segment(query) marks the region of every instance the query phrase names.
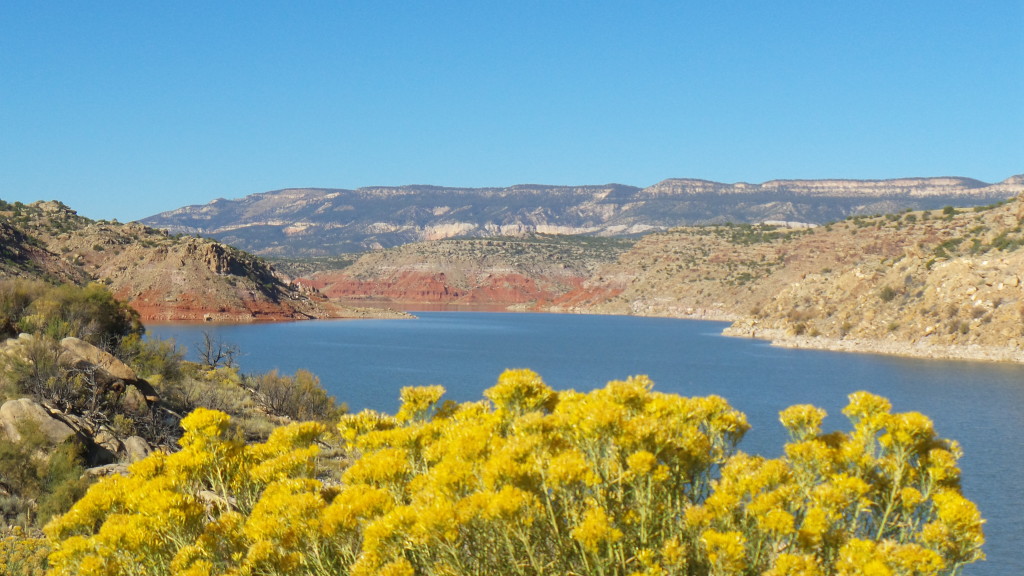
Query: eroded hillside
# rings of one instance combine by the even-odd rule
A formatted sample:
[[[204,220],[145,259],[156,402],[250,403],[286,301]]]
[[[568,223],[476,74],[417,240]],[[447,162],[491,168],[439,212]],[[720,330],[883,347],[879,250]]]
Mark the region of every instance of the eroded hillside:
[[[334,299],[456,305],[533,306],[542,305],[577,287],[601,266],[611,263],[633,243],[628,240],[558,236],[530,235],[522,237],[502,237],[486,239],[453,239],[411,244],[387,250],[368,253],[343,270],[318,272],[298,281],[311,286]]]
[[[728,320],[734,322],[728,334],[769,339],[787,345],[927,356],[975,358],[1024,361],[1024,259],[1021,199],[975,207],[939,209],[850,219],[817,227],[789,227],[770,225],[731,225],[684,227],[645,236],[631,245],[568,243],[561,237],[449,240],[415,244],[368,254],[343,271],[312,275],[310,282],[331,296],[349,300],[394,301],[439,304],[481,304],[562,312],[623,314]]]
[[[80,283],[88,278],[80,269],[64,261],[41,246],[39,242],[8,221],[0,218],[0,276],[10,278],[42,279],[54,282],[65,282]]]
[[[1021,224],[1024,208],[1019,199],[1008,203],[969,209],[946,209],[867,218],[856,218],[809,230],[740,226],[684,228],[644,237],[634,248],[575,290],[556,300],[551,310],[721,319],[736,321],[726,333],[770,339],[788,345],[928,356],[1024,360],[1024,290],[1020,275],[1024,267],[1024,236]]]
[[[765,302],[750,318],[736,323],[728,333],[772,339],[793,346],[882,352],[920,356],[953,357],[1024,361],[1024,263],[1023,202],[1017,201],[995,209],[942,215],[941,232],[918,242],[904,242],[901,252],[890,256],[865,257],[853,265],[818,274],[810,274],[784,287],[775,297]],[[931,227],[927,222],[890,221],[879,219],[870,224],[881,229],[908,228],[893,234],[914,237],[917,231]]]
[[[213,240],[174,236],[143,225],[88,220],[59,202],[39,202],[29,205],[8,205],[8,210],[0,215],[4,233],[19,241],[5,245],[4,275],[77,283],[95,281],[107,285],[116,297],[127,302],[147,321],[241,321],[298,319],[325,317],[356,317],[370,313],[338,306],[322,296],[291,283],[259,258]]]

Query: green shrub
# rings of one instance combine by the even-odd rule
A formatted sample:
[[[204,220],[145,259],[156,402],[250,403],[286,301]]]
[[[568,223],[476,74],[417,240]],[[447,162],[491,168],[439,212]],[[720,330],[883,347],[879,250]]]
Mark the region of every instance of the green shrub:
[[[346,411],[322,387],[318,378],[308,371],[300,370],[292,377],[280,374],[275,370],[249,379],[248,383],[256,392],[264,405],[271,414],[288,417],[294,420],[316,420],[323,421],[334,420]]]
[[[898,295],[898,291],[890,286],[884,286],[879,292],[879,298],[884,302],[891,302]]]
[[[39,526],[44,525],[54,516],[65,513],[84,495],[90,483],[84,473],[84,448],[77,440],[60,444],[50,454],[41,475],[41,490],[39,495],[37,516]]]
[[[251,394],[242,387],[243,379],[237,367],[209,369],[196,364],[186,363],[183,367],[184,373],[182,378],[164,383],[160,388],[164,395],[162,399],[173,409],[181,413],[189,412],[200,406],[221,411],[234,415],[246,413],[255,407]]]
[[[143,330],[138,314],[126,304],[117,301],[105,286],[95,283],[82,287],[71,285],[52,286],[41,282],[0,281],[0,329],[5,337],[14,337],[20,332],[47,335],[56,340],[69,336],[74,336],[109,350],[115,349],[122,339],[130,335],[140,335]]]
[[[120,347],[119,356],[135,370],[142,377],[147,379],[155,376],[159,376],[158,380],[163,381],[180,379],[183,375],[182,368],[185,355],[185,351],[177,347],[173,340],[148,339],[134,334],[123,339]]]
[[[89,483],[83,478],[84,468],[84,448],[75,436],[58,445],[53,445],[43,434],[35,422],[25,421],[19,427],[20,440],[13,441],[0,432],[0,479],[9,493],[4,512],[6,523],[27,526],[41,526],[55,515],[65,513],[84,493]]]

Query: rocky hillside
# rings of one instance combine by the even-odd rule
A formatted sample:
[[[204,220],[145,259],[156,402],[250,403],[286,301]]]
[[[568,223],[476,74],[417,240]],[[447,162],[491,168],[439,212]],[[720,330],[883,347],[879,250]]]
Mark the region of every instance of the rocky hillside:
[[[31,278],[82,284],[93,280],[107,285],[116,297],[128,302],[145,321],[241,321],[297,319],[321,317],[357,317],[368,312],[339,307],[316,293],[294,285],[259,258],[213,240],[174,236],[143,225],[90,221],[59,202],[39,202],[29,205],[5,205],[0,214],[0,231],[5,240],[0,260],[3,276]]]
[[[679,229],[645,237],[615,263],[601,269],[596,276],[558,299],[549,310],[706,318],[736,321],[727,333],[763,338],[794,346],[882,352],[920,356],[979,358],[1024,361],[1024,286],[1019,275],[1024,268],[1024,205],[1019,199],[1008,203],[974,208],[911,212],[881,217],[857,217],[822,227],[804,230],[756,226],[717,226]]]
[[[944,216],[941,231],[928,241],[904,243],[899,252],[887,257],[865,257],[853,265],[826,273],[810,274],[784,288],[747,319],[737,322],[728,333],[769,339],[791,346],[878,352],[922,356],[1024,361],[1024,227],[1024,203],[1017,201],[995,210]],[[906,235],[912,237],[929,224],[920,221],[912,223]],[[885,221],[876,225],[891,227],[896,224]]]
[[[87,280],[87,276],[78,268],[64,261],[41,246],[40,242],[7,220],[0,218],[0,277],[13,278],[42,279],[54,282],[63,282],[80,283]]]
[[[691,179],[669,179],[647,188],[612,184],[601,186],[559,186],[521,185],[504,188],[451,188],[432,186],[375,187],[356,189],[290,189],[256,194],[235,200],[218,199],[206,205],[185,207],[141,220],[143,224],[179,233],[205,235],[260,255],[302,257],[334,255],[453,237],[486,237],[532,233],[614,236],[633,235],[685,225],[732,222],[755,223],[770,221],[824,223],[849,216],[983,204],[1013,197],[1024,191],[1024,176],[1016,176],[994,185],[963,178],[926,178],[866,181],[854,180],[780,180],[757,184],[727,184]]]
[[[738,224],[683,227],[644,236],[630,246],[620,245],[570,252],[563,237],[544,237],[543,242],[512,239],[433,241],[367,254],[342,272],[312,274],[310,281],[326,293],[342,298],[445,304],[484,304],[561,312],[623,314],[728,320],[734,322],[728,334],[769,339],[785,345],[914,355],[1024,361],[1024,225],[1024,201],[1016,200],[969,208],[947,208],[868,217],[857,216],[819,227]]]
[[[521,306],[543,305],[577,287],[600,267],[611,263],[632,245],[631,241],[619,239],[540,235],[502,237],[486,239],[451,239],[417,243],[365,254],[353,264],[342,270],[318,272],[298,280],[300,284],[312,286],[327,296],[344,300],[414,304]]]

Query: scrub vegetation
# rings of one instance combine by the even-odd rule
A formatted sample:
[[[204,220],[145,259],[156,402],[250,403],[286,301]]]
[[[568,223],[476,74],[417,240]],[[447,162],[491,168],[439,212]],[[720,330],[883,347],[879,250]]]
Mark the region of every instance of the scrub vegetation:
[[[262,442],[279,426],[298,419],[335,422],[346,410],[324,391],[315,375],[304,371],[294,374],[243,374],[232,361],[237,348],[206,336],[195,345],[204,362],[185,361],[185,350],[171,341],[147,339],[136,312],[113,297],[105,286],[95,283],[82,287],[23,280],[0,281],[0,522],[0,574],[28,575],[45,573],[49,546],[40,529],[53,518],[67,512],[99,477],[127,473],[127,465],[152,450],[161,453],[177,453],[183,432],[182,419],[195,409],[214,409],[232,419],[230,436],[240,442]],[[128,444],[145,447],[141,455],[125,450]]]

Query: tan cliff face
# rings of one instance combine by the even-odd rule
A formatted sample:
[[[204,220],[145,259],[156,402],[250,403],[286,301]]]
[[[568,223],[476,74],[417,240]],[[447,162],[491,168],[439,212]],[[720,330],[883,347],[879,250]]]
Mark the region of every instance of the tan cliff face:
[[[759,184],[741,183],[729,184],[693,179],[667,179],[642,190],[645,195],[672,196],[697,196],[707,194],[720,194],[734,196],[753,195],[769,193],[796,196],[879,198],[889,196],[904,196],[917,197],[966,195],[982,199],[1002,199],[1004,192],[1019,193],[1020,177],[1014,176],[1000,183],[990,184],[973,179],[956,177],[906,178],[879,180],[829,179],[809,180],[773,180]]]

